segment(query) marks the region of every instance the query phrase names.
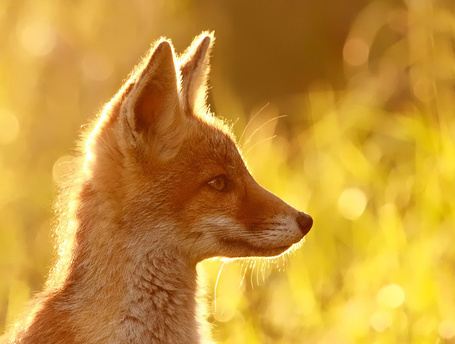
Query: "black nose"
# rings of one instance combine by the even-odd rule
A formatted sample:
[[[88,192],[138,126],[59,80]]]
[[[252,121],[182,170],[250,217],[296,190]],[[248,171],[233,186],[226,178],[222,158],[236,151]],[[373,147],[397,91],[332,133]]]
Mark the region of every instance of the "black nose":
[[[299,226],[301,231],[302,231],[303,235],[306,235],[310,230],[313,224],[313,220],[312,217],[305,213],[301,212],[300,211],[297,217],[297,222]]]

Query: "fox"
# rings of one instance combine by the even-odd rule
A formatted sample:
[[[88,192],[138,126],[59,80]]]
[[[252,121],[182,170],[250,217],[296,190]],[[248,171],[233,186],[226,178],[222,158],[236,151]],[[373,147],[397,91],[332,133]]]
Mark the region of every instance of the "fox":
[[[58,254],[43,291],[35,296],[25,314],[5,335],[3,343],[25,344],[36,343],[56,344],[135,343],[204,343],[212,340],[204,336],[208,324],[198,316],[198,263],[209,258],[275,257],[288,251],[301,242],[313,225],[313,217],[296,209],[259,185],[247,168],[230,126],[210,111],[207,101],[209,60],[214,41],[214,32],[202,32],[183,54],[177,55],[170,40],[163,38],[154,43],[148,53],[133,70],[125,83],[94,120],[81,141],[78,166],[61,191],[56,228]]]

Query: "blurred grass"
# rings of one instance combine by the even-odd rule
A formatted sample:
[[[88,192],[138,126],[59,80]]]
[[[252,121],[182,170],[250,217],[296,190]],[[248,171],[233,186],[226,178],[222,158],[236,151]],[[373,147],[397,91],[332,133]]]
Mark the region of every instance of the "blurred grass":
[[[251,262],[224,263],[218,260],[205,262],[215,338],[219,343],[451,343],[455,341],[455,210],[455,107],[455,11],[453,1],[407,0],[403,6],[384,1],[372,1],[358,14],[344,45],[343,53],[346,88],[335,91],[328,81],[315,81],[307,91],[281,97],[264,108],[241,135],[250,118],[266,104],[258,104],[251,114],[242,107],[242,97],[214,69],[212,97],[219,114],[238,121],[235,126],[250,168],[259,182],[314,218],[315,224],[303,247],[286,259],[268,263],[259,262],[252,269],[246,268]],[[111,96],[143,51],[143,47],[133,44],[109,16],[124,12],[133,17],[140,15],[127,6],[110,7],[102,1],[77,7],[59,5],[52,1],[41,1],[41,7],[25,1],[0,5],[3,26],[17,27],[14,35],[2,34],[2,41],[8,43],[10,54],[0,55],[0,304],[0,328],[13,321],[31,295],[41,287],[52,258],[51,217],[52,183],[58,182],[81,125]],[[159,2],[155,19],[160,23],[169,18],[171,27],[179,24],[176,16],[184,11]],[[292,105],[296,112],[266,123]],[[153,5],[141,2],[143,11],[149,12]],[[192,19],[189,14],[180,25],[189,25]],[[129,31],[140,33],[143,29],[137,24]],[[151,26],[149,30],[158,36],[163,33]]]

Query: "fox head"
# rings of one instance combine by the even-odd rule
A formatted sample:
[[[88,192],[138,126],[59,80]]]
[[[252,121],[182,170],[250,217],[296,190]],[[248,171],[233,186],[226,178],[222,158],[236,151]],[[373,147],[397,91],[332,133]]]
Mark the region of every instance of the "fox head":
[[[85,153],[85,168],[94,189],[103,196],[106,209],[105,214],[115,208],[115,221],[121,224],[122,234],[134,238],[138,250],[148,247],[176,250],[193,262],[216,256],[230,257],[273,256],[281,254],[303,238],[312,227],[312,217],[297,210],[260,186],[253,178],[247,169],[230,131],[225,124],[210,113],[205,103],[209,66],[208,59],[214,39],[211,33],[204,33],[197,37],[185,53],[177,57],[170,42],[163,39],[156,43],[119,92],[107,106],[86,142]]]

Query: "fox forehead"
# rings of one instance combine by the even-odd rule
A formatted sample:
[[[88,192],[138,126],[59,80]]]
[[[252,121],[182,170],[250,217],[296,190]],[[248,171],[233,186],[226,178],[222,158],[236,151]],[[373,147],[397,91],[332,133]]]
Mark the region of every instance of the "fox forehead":
[[[205,120],[197,120],[189,130],[186,142],[183,143],[180,154],[187,157],[192,160],[197,160],[197,164],[208,165],[206,166],[215,165],[218,169],[222,169],[224,173],[235,174],[235,172],[242,173],[246,172],[246,167],[241,155],[241,152],[235,142],[235,138],[231,131],[222,120],[214,119],[215,123]]]

